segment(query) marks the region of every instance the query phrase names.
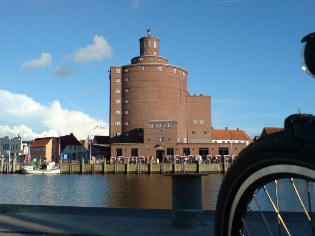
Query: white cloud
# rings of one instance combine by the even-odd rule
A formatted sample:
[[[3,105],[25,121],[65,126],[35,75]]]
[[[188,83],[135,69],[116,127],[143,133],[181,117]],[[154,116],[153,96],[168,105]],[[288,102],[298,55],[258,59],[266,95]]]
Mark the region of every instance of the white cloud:
[[[95,119],[84,113],[79,111],[73,111],[62,108],[61,104],[57,100],[48,105],[43,105],[33,100],[33,99],[22,94],[15,94],[4,90],[0,90],[0,108],[2,112],[0,114],[0,137],[9,136],[13,137],[20,135],[23,140],[33,139],[39,137],[51,136],[66,135],[72,133],[79,139],[85,139],[89,135],[108,135],[108,124],[104,121],[100,119]]]
[[[21,67],[22,70],[29,70],[38,68],[42,68],[49,67],[52,63],[52,58],[51,54],[42,52],[44,53],[41,53],[39,58],[38,59],[34,59],[30,61],[24,63]]]
[[[75,71],[71,68],[62,66],[58,66],[55,70],[54,73],[56,76],[61,77],[66,77],[71,76],[74,72]]]
[[[112,54],[112,49],[104,37],[96,35],[93,40],[92,44],[91,44],[84,48],[76,49],[73,56],[74,60],[78,62],[100,61],[111,56]]]

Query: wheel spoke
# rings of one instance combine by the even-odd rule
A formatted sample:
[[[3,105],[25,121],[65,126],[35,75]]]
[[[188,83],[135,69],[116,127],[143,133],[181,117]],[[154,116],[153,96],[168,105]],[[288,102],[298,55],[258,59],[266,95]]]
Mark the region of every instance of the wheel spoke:
[[[303,202],[298,191],[294,182],[293,178],[290,178],[290,181],[296,194],[303,209],[309,221],[311,222],[311,218],[305,207],[305,206]]]
[[[277,180],[274,180],[275,193],[276,197],[276,206],[279,211],[279,206],[278,191],[278,184]],[[280,236],[281,234],[281,223],[279,218],[279,214],[278,217],[278,230]]]
[[[268,191],[265,186],[263,188],[268,197],[269,200],[272,205],[272,206],[277,214],[280,221],[288,235],[289,235],[291,236],[291,235],[284,221],[283,220],[279,211],[271,197]]]
[[[264,215],[262,210],[261,209],[260,205],[257,200],[256,195],[254,195],[253,198],[255,201],[260,213],[263,220],[266,226],[267,227],[270,234],[271,235],[273,235],[272,231]]]
[[[307,191],[308,199],[309,211],[310,215],[309,213],[311,219],[310,224],[311,222],[312,235],[315,235],[315,228],[314,224],[312,220],[313,219],[312,216],[312,207],[311,203],[310,190],[310,184],[308,180],[306,182]]]

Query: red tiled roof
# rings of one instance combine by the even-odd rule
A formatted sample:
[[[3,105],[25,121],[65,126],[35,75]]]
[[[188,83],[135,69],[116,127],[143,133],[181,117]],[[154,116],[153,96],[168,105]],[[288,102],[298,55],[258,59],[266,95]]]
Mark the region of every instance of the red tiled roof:
[[[275,127],[264,127],[262,131],[261,136],[262,137],[266,135],[281,131],[283,130],[283,128]]]
[[[226,129],[222,130],[216,129],[214,129],[210,132],[212,132],[212,139],[215,140],[247,140],[251,142],[254,141],[244,132],[246,131],[240,130],[230,130]]]
[[[51,140],[52,138],[50,137],[48,138],[41,138],[35,139],[31,145],[31,147],[43,147],[47,145]]]
[[[61,148],[61,152],[69,145],[84,146],[73,134],[72,132],[70,135],[61,136],[60,138]]]

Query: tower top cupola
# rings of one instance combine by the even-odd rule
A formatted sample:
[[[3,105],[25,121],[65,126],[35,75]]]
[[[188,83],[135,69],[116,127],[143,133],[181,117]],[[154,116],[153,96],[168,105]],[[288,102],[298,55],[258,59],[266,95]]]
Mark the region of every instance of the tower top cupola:
[[[159,56],[159,40],[157,37],[153,37],[151,34],[151,30],[149,27],[147,30],[147,36],[139,39],[140,43],[140,56]]]

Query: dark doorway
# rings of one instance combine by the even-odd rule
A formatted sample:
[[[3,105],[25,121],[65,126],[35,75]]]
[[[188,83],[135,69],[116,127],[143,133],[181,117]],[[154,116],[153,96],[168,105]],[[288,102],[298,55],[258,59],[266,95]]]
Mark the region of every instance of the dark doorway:
[[[221,155],[221,161],[225,160],[224,159],[224,155],[229,155],[229,148],[226,148],[222,147],[224,148],[219,148],[219,155]]]
[[[156,150],[156,157],[159,161],[159,163],[163,162],[164,156],[164,150]]]

